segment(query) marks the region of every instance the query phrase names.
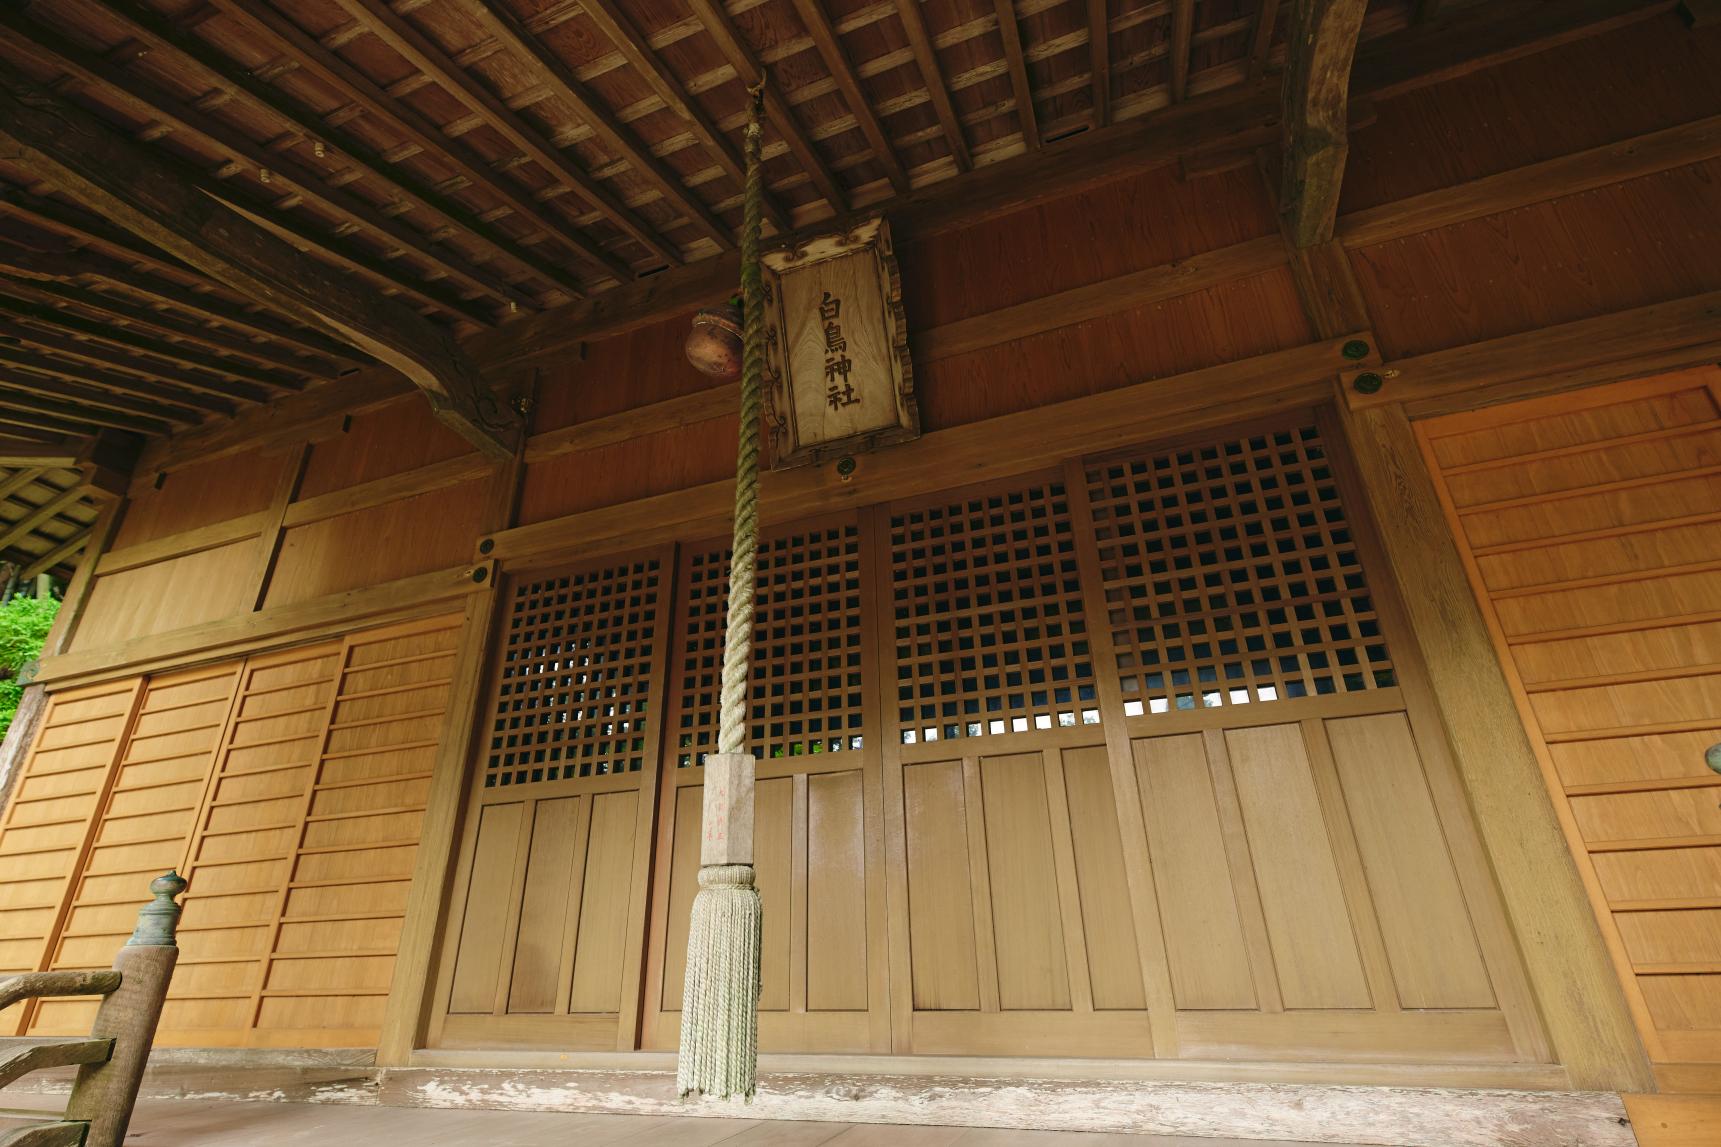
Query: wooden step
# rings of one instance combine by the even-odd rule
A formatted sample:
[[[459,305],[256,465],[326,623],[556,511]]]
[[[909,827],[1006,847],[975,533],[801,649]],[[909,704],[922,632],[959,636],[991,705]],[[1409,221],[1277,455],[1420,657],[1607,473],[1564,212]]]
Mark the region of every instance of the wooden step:
[[[109,1059],[113,1045],[113,1039],[54,1039],[17,1038],[0,1040],[0,1087],[4,1087],[25,1074],[43,1069],[101,1063]]]
[[[41,1113],[0,1109],[0,1147],[82,1147],[89,1125],[84,1122],[67,1121],[52,1117],[43,1120]]]

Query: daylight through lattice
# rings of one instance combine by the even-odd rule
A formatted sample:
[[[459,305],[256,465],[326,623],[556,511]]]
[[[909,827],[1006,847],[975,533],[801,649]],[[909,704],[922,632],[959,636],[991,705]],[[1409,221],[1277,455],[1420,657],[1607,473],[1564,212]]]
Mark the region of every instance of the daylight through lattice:
[[[1108,613],[1127,716],[1356,691],[1397,683],[1321,437],[1311,425],[1212,444],[1091,463],[1086,468]]]
[[[649,693],[656,632],[661,572],[658,559],[643,559],[516,585],[513,591],[484,784],[490,787],[639,771],[645,766],[645,730],[651,707]]]
[[[764,536],[759,544],[757,609],[749,692],[748,749],[763,759],[861,748],[863,698],[860,536],[858,527],[851,523]],[[719,674],[722,660],[729,563],[727,548],[693,551],[683,562],[681,693],[677,721],[677,767],[695,766],[716,746]]]
[[[1062,482],[1050,481],[893,514],[891,520],[892,596],[897,668],[898,734],[904,743],[1098,723],[1100,718],[1067,496]]]

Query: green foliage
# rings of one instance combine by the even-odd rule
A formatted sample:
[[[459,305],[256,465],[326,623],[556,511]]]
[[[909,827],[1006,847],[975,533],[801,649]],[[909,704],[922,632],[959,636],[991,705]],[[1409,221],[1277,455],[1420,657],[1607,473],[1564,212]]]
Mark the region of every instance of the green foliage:
[[[0,607],[0,737],[4,736],[12,721],[21,698],[23,687],[17,679],[20,670],[39,655],[61,603],[52,598],[42,599],[18,596]]]

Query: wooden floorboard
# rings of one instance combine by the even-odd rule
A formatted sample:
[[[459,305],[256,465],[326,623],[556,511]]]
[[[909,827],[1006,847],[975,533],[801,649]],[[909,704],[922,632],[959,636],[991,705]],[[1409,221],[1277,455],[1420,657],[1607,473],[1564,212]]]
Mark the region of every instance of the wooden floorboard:
[[[583,1147],[876,1147],[1297,1147],[1289,1142],[1095,1133],[586,1114],[429,1109],[213,1100],[141,1100],[125,1143],[139,1147],[304,1147],[375,1142],[410,1143],[417,1147],[563,1147],[574,1142]],[[11,1100],[18,1106],[53,1111],[64,1104],[63,1096],[30,1094]],[[1325,1144],[1329,1147],[1360,1147],[1354,1144]]]

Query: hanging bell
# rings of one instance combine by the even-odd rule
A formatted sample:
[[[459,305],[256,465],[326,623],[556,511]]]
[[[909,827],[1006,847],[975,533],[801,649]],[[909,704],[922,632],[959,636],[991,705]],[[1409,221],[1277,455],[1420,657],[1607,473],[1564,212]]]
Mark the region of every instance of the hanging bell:
[[[743,316],[739,298],[724,304],[703,308],[694,317],[685,344],[685,353],[690,363],[702,373],[725,382],[735,381],[741,377],[743,358]]]

